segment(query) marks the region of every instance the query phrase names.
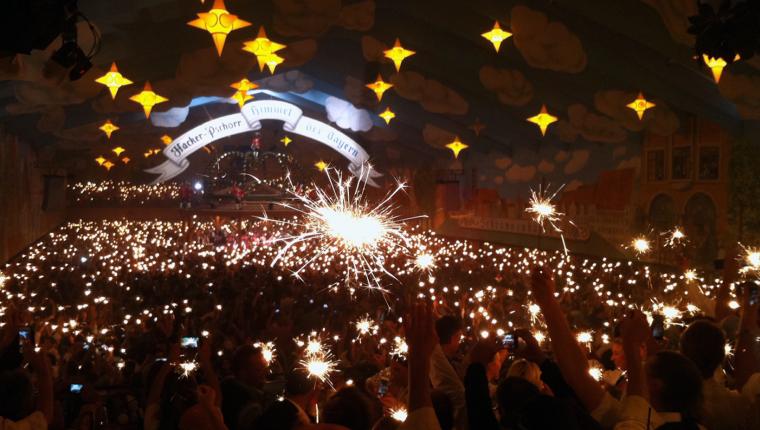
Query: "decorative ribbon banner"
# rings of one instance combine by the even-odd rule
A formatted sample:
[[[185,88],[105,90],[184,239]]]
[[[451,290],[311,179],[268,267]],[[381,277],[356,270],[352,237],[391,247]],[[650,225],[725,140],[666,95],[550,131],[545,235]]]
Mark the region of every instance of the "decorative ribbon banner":
[[[220,117],[193,128],[177,138],[162,151],[168,160],[157,166],[146,170],[146,172],[161,175],[152,182],[159,183],[177,176],[189,167],[188,157],[193,153],[216,140],[237,134],[261,129],[261,120],[282,120],[284,130],[307,137],[329,146],[349,160],[348,170],[353,174],[373,186],[378,186],[372,179],[383,175],[373,170],[362,175],[362,167],[369,159],[367,152],[351,138],[328,124],[303,116],[303,111],[295,105],[277,100],[261,100],[245,104],[240,113]]]

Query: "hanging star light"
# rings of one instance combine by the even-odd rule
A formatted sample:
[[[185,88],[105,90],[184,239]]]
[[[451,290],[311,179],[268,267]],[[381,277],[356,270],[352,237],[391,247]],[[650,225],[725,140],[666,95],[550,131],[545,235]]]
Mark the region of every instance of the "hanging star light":
[[[98,164],[102,166],[107,160],[104,157],[100,156],[94,160],[98,163]]]
[[[147,119],[149,118],[153,107],[157,104],[165,102],[170,100],[154,92],[149,82],[146,82],[145,86],[143,91],[131,97],[130,96],[130,100],[142,105]]]
[[[212,36],[218,55],[221,56],[224,46],[227,37],[231,31],[240,29],[251,25],[252,24],[237,17],[237,16],[228,12],[225,7],[223,0],[215,0],[211,10],[204,13],[198,13],[198,19],[188,22],[189,26],[195,27],[209,32]]]
[[[449,149],[453,152],[455,159],[457,159],[460,152],[465,149],[469,147],[469,145],[467,145],[460,141],[459,136],[456,136],[454,140],[450,143],[444,146]]]
[[[107,160],[101,165],[104,167],[109,171],[114,165],[115,164],[108,160]]]
[[[496,52],[499,52],[501,43],[511,37],[512,33],[502,30],[498,21],[495,21],[493,28],[489,31],[480,35],[485,38],[491,42],[495,48]]]
[[[286,147],[293,141],[288,136],[284,136],[281,140],[280,138],[280,142],[284,144],[285,148]]]
[[[109,119],[104,123],[98,128],[106,134],[109,140],[113,132],[119,130],[120,128],[112,123]]]
[[[374,92],[378,98],[378,102],[381,101],[384,92],[393,87],[393,84],[383,81],[382,76],[378,74],[376,81],[372,83],[364,85],[368,88]]]
[[[389,124],[392,119],[396,117],[395,113],[390,110],[390,108],[386,107],[385,111],[378,115],[384,120],[385,120],[386,124]]]
[[[548,113],[546,106],[542,104],[541,110],[538,114],[534,116],[527,119],[527,121],[531,122],[539,126],[543,137],[544,136],[549,125],[557,121],[558,118]]]
[[[323,172],[328,166],[329,168],[329,164],[321,160],[313,165],[320,171],[321,172]]]
[[[630,103],[626,105],[626,106],[635,111],[641,121],[645,112],[645,111],[656,106],[656,104],[646,100],[641,92],[639,92],[637,98]]]
[[[727,66],[727,62],[723,59],[719,57],[710,57],[703,53],[703,61],[707,67],[711,69],[715,82],[719,83],[722,73],[723,69]]]
[[[400,44],[400,40],[396,38],[394,45],[391,49],[384,50],[384,56],[392,60],[394,64],[397,71],[399,71],[403,60],[413,55],[415,55],[415,51],[413,51],[406,49]]]
[[[253,99],[254,97],[247,92],[245,91],[236,91],[231,98],[237,102],[240,108],[244,106],[246,102]]]
[[[120,160],[125,164],[127,164],[132,160],[128,157],[124,157]]]
[[[284,60],[274,53],[287,47],[285,45],[274,42],[267,38],[267,36],[263,25],[259,30],[257,38],[251,41],[244,42],[243,50],[251,53],[257,57],[258,64],[260,68],[260,72],[264,70],[264,66],[266,65],[270,68],[270,72],[274,74],[274,68]]]
[[[245,92],[259,88],[259,85],[247,79],[248,78],[244,78],[239,81],[231,84],[230,87],[239,91],[245,91]]]
[[[117,147],[112,149],[112,152],[114,152],[118,158],[122,152],[126,151],[123,147],[117,146]]]
[[[132,84],[133,82],[125,77],[119,72],[115,63],[113,62],[110,71],[104,75],[96,79],[95,82],[102,84],[108,87],[113,99],[115,99],[117,93],[120,87]]]
[[[169,136],[165,134],[166,135],[161,136],[161,140],[164,145],[168,145],[172,143],[173,141],[173,139]]]

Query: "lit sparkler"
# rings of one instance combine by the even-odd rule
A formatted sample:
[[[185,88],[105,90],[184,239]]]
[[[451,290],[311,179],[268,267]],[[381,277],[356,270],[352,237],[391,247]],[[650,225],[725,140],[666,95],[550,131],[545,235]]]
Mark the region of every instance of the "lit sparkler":
[[[377,204],[370,204],[364,196],[366,181],[370,179],[371,167],[363,167],[357,182],[350,178],[345,180],[339,171],[331,175],[329,168],[325,170],[330,185],[325,190],[315,187],[313,197],[295,192],[291,192],[302,207],[284,203],[280,205],[302,214],[302,219],[293,221],[281,220],[276,222],[293,227],[301,233],[280,236],[275,240],[284,243],[270,265],[274,266],[279,262],[288,264],[287,253],[301,244],[310,244],[309,249],[313,251],[294,272],[297,277],[307,267],[314,262],[337,254],[345,258],[346,267],[344,280],[346,284],[364,281],[368,287],[380,289],[381,278],[383,274],[396,278],[385,266],[384,252],[400,250],[402,254],[408,254],[411,245],[408,232],[404,228],[404,222],[414,218],[402,218],[394,214],[396,207],[391,202],[395,195],[407,187],[401,182]]]
[[[743,247],[745,255],[744,256],[744,262],[745,266],[740,270],[743,272],[751,272],[760,273],[760,248],[750,247]]]
[[[336,370],[337,362],[332,359],[332,354],[329,352],[325,352],[314,355],[310,355],[300,362],[301,366],[307,371],[309,376],[317,379],[322,382],[325,382],[330,385],[329,375]]]
[[[394,420],[398,422],[405,422],[407,418],[408,414],[407,410],[403,407],[396,407],[398,408],[394,408],[390,409],[388,413],[390,417]]]
[[[558,188],[554,193],[550,194],[542,188],[539,192],[531,189],[531,197],[529,201],[529,206],[524,210],[533,216],[534,221],[541,227],[543,233],[549,225],[556,233],[559,233],[562,242],[565,255],[568,256],[568,250],[565,241],[562,229],[558,224],[564,214],[558,211],[552,201],[564,187],[564,185]]]
[[[436,267],[435,260],[433,255],[427,253],[423,253],[418,255],[415,259],[415,265],[418,269],[423,270],[428,270],[432,269]]]
[[[189,362],[185,362],[179,363],[179,369],[181,369],[182,376],[187,377],[192,373],[195,372],[198,366],[196,362],[192,361],[187,361]]]
[[[666,232],[667,238],[665,244],[670,247],[674,247],[678,245],[682,244],[686,242],[686,236],[683,231],[679,227],[675,227],[672,231]]]
[[[276,350],[275,346],[273,342],[269,341],[270,342],[257,342],[253,344],[253,346],[260,349],[263,357],[269,366],[272,362],[276,355]]]
[[[650,251],[651,247],[649,240],[645,236],[640,236],[633,239],[631,243],[631,247],[635,250],[638,255],[642,255],[647,253]]]
[[[365,315],[362,319],[358,320],[355,324],[357,330],[361,336],[365,336],[370,334],[374,335],[377,334],[379,328],[378,325],[373,322],[369,317]]]

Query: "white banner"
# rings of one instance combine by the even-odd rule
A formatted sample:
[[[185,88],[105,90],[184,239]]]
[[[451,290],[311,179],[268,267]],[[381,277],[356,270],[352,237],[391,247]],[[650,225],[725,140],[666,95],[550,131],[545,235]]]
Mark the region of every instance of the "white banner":
[[[159,183],[175,177],[184,171],[189,165],[187,158],[193,153],[216,140],[237,134],[261,129],[261,120],[282,120],[284,130],[307,137],[329,146],[349,160],[349,172],[362,179],[366,179],[367,183],[373,186],[378,186],[372,179],[383,175],[373,170],[367,175],[366,171],[361,175],[362,166],[370,160],[366,151],[348,136],[328,124],[303,116],[303,111],[295,105],[278,100],[260,100],[246,104],[238,114],[229,115],[209,121],[190,130],[177,138],[164,149],[163,153],[169,159],[160,165],[146,170],[146,172],[161,175],[152,182]]]

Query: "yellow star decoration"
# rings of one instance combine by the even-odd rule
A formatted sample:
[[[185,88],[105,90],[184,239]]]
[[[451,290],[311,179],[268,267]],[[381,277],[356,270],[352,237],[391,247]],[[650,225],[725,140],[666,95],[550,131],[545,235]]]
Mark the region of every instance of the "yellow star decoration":
[[[104,167],[109,171],[115,165],[112,162],[107,160],[101,165]]]
[[[269,67],[270,73],[274,73],[276,66],[282,63],[284,59],[276,54],[276,52],[286,48],[286,45],[280,44],[270,40],[267,37],[264,27],[260,27],[257,38],[251,41],[244,42],[243,50],[251,53],[256,56],[261,71],[263,71],[265,65]]]
[[[384,92],[393,87],[393,84],[388,83],[383,81],[382,77],[379,73],[375,82],[364,85],[368,88],[373,91],[376,95],[379,101],[381,101]]]
[[[321,160],[319,162],[315,163],[314,167],[315,166],[320,172],[322,172],[327,168],[329,167],[329,164]]]
[[[721,58],[710,57],[703,53],[703,60],[707,67],[711,69],[713,74],[714,79],[716,83],[719,83],[722,73],[723,69],[727,66],[727,62]]]
[[[480,34],[492,43],[496,51],[499,52],[501,43],[511,37],[512,33],[502,30],[498,21],[495,21],[493,29],[485,33]]]
[[[286,148],[292,141],[293,140],[288,137],[289,136],[285,136],[279,141],[283,143]]]
[[[396,38],[394,45],[392,48],[384,51],[384,56],[392,60],[394,64],[397,71],[399,71],[401,64],[403,60],[415,54],[417,52],[406,49],[400,44],[400,40]]]
[[[104,157],[100,156],[94,160],[98,163],[98,164],[102,166],[103,165],[105,161],[107,161]]]
[[[527,119],[527,121],[531,122],[539,126],[543,137],[544,136],[549,125],[557,121],[558,118],[548,113],[545,105],[542,105],[540,113],[534,116]]]
[[[646,100],[640,91],[636,99],[630,103],[625,105],[636,112],[640,120],[643,119],[643,116],[646,110],[656,106],[655,104]]]
[[[106,134],[109,140],[113,132],[119,130],[120,128],[112,123],[109,119],[104,123],[98,128]]]
[[[96,79],[95,82],[105,85],[109,90],[112,96],[112,99],[115,99],[117,93],[120,87],[132,84],[133,82],[125,77],[119,72],[115,63],[113,62],[110,71],[104,75]]]
[[[456,160],[457,159],[460,152],[465,149],[469,147],[469,145],[467,145],[460,141],[460,140],[459,136],[456,136],[454,140],[450,143],[446,145],[446,148],[450,149],[453,153]]]
[[[125,149],[119,146],[117,147],[112,149],[112,153],[113,151],[115,153],[118,158],[122,152],[126,151]]]
[[[231,98],[237,102],[240,108],[244,106],[246,102],[254,98],[253,96],[244,91],[236,91]]]
[[[172,143],[173,141],[173,139],[169,136],[165,134],[166,135],[161,136],[161,140],[164,145],[168,145]]]
[[[244,91],[246,92],[255,89],[259,88],[259,85],[251,81],[246,78],[244,78],[239,81],[232,84],[229,86],[239,91]]]
[[[378,115],[385,120],[386,124],[389,124],[392,119],[396,117],[395,113],[390,110],[390,108],[386,107],[385,111],[384,111]]]
[[[120,160],[125,164],[127,164],[131,161],[129,157],[124,157]]]
[[[147,119],[149,118],[153,107],[157,104],[165,102],[170,100],[166,98],[157,94],[153,91],[151,86],[149,82],[146,82],[145,86],[143,91],[131,97],[130,100],[131,100],[142,105]]]
[[[231,31],[240,29],[251,25],[252,24],[237,17],[237,16],[228,12],[225,8],[223,0],[215,0],[214,4],[209,12],[202,13],[198,13],[198,19],[188,22],[189,26],[195,27],[209,32],[212,36],[218,55],[221,56],[224,46],[227,37]]]

